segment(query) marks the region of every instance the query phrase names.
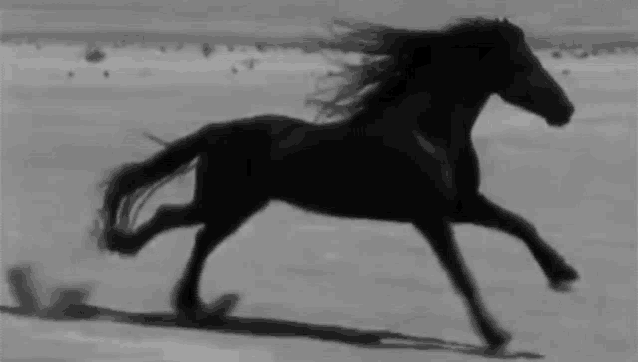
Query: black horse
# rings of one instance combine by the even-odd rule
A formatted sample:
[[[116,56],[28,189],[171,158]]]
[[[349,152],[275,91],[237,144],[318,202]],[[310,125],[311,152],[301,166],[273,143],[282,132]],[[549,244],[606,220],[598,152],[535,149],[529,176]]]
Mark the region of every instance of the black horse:
[[[464,298],[475,326],[492,352],[501,350],[511,338],[490,315],[461,256],[451,231],[451,223],[472,223],[504,231],[521,239],[528,247],[554,289],[565,291],[569,283],[578,279],[578,273],[549,245],[540,237],[534,227],[521,217],[496,205],[478,192],[480,179],[477,156],[473,149],[470,135],[473,124],[491,94],[497,94],[506,101],[543,117],[550,126],[559,127],[568,123],[575,109],[561,88],[544,69],[527,44],[522,30],[508,20],[464,19],[439,31],[417,31],[372,27],[350,33],[348,40],[359,39],[365,55],[361,64],[347,66],[349,80],[331,100],[319,101],[322,111],[343,116],[346,120],[324,124],[315,124],[282,115],[259,115],[205,126],[192,134],[175,141],[146,161],[118,166],[103,183],[105,189],[104,204],[98,215],[98,246],[102,249],[133,257],[157,234],[173,228],[202,224],[184,274],[174,293],[173,306],[187,318],[197,319],[206,313],[199,298],[198,287],[205,261],[211,252],[249,218],[273,200],[280,200],[310,211],[336,216],[411,223],[426,237],[457,290]],[[188,205],[162,205],[151,220],[134,229],[129,228],[127,222],[140,193],[173,177],[196,159],[196,182],[193,199]],[[366,36],[377,37],[371,42]]]

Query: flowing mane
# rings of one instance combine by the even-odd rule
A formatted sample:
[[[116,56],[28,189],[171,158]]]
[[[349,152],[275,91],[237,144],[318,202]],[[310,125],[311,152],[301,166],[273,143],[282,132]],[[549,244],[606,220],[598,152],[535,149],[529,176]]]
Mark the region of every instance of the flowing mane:
[[[337,72],[330,72],[318,79],[317,90],[306,99],[306,106],[315,106],[318,110],[316,120],[342,119],[347,120],[365,110],[399,101],[411,94],[410,90],[414,82],[413,71],[420,66],[430,63],[432,48],[437,46],[472,47],[495,47],[498,43],[505,44],[503,36],[499,40],[495,33],[504,35],[506,31],[518,37],[524,36],[522,30],[511,23],[480,17],[460,18],[440,30],[410,30],[369,23],[353,23],[345,21],[334,21],[338,25],[352,30],[345,35],[337,35],[334,31],[334,26],[330,29],[337,42],[350,44],[345,49],[360,49],[361,59],[359,63],[352,63],[334,56],[328,57],[329,62],[338,66],[341,70]],[[427,81],[422,79],[418,82]]]

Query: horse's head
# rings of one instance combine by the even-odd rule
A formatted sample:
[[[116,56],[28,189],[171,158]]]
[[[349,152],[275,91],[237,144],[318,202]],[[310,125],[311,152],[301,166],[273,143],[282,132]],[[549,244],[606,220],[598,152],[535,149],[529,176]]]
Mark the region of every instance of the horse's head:
[[[543,67],[526,42],[524,33],[519,27],[504,19],[494,21],[493,33],[497,41],[497,46],[490,49],[481,61],[485,76],[483,80],[494,85],[493,91],[507,102],[543,117],[550,126],[558,127],[566,125],[570,120],[574,112],[574,106],[561,87]]]
[[[542,66],[525,41],[525,35],[519,27],[506,20],[494,20],[479,18],[465,18],[441,31],[395,29],[383,26],[364,24],[357,27],[349,25],[353,29],[342,43],[336,42],[343,50],[356,51],[362,50],[367,56],[363,58],[362,64],[353,65],[341,64],[344,70],[336,76],[345,81],[337,89],[337,94],[327,101],[312,99],[309,104],[319,104],[324,112],[335,114],[345,113],[346,118],[362,109],[369,109],[399,101],[416,94],[426,94],[438,98],[430,101],[442,107],[461,103],[468,108],[486,103],[489,95],[496,93],[505,101],[541,116],[552,126],[562,126],[568,123],[574,111],[574,107],[561,87]],[[425,100],[422,104],[425,109],[432,109]],[[331,92],[335,89],[328,87]]]

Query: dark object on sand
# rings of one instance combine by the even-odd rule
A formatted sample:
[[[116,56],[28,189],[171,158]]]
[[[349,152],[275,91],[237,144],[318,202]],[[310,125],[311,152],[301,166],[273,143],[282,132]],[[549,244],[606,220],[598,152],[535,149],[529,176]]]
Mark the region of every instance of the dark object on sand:
[[[98,63],[102,62],[105,58],[106,57],[106,53],[101,50],[102,49],[96,47],[96,48],[89,49],[85,54],[85,60],[90,63]]]
[[[520,239],[530,250],[553,290],[567,291],[570,283],[578,279],[578,273],[554,248],[541,238],[533,225],[522,217],[494,203],[479,191],[479,163],[471,142],[471,130],[491,94],[498,94],[503,100],[540,116],[552,127],[562,127],[570,121],[575,108],[561,87],[543,67],[526,42],[524,31],[507,21],[475,18],[462,20],[441,31],[400,30],[379,25],[362,24],[343,40],[353,42],[367,55],[361,64],[341,64],[357,74],[329,100],[312,100],[326,116],[341,115],[344,119],[337,123],[314,124],[284,115],[264,114],[211,124],[173,142],[145,161],[127,163],[113,170],[101,184],[105,190],[103,204],[96,221],[97,246],[102,250],[133,257],[158,234],[176,228],[202,224],[183,275],[174,291],[172,305],[182,315],[196,321],[204,307],[199,296],[199,286],[207,256],[249,218],[267,206],[270,201],[279,200],[312,212],[341,217],[392,221],[412,224],[426,238],[457,292],[462,296],[477,332],[487,343],[487,351],[495,354],[503,350],[511,338],[486,308],[471,274],[464,262],[452,231],[454,223],[470,223],[503,231]],[[188,205],[161,205],[153,217],[135,229],[131,218],[143,191],[176,176],[196,160],[194,198]]]
[[[591,55],[586,51],[576,52],[576,57],[579,59],[585,59],[589,57]]]
[[[202,52],[205,57],[208,58],[209,56],[213,51],[213,50],[209,44],[208,43],[204,43],[203,45],[202,43]]]
[[[259,63],[260,61],[261,60],[251,57],[241,61],[241,64],[245,66],[247,69],[252,70],[254,69],[255,65]]]

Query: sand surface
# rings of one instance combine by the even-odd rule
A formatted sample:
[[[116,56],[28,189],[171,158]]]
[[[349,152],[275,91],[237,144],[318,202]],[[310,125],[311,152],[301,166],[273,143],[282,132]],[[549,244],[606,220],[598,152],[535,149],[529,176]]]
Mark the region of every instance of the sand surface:
[[[152,52],[115,55],[98,65],[82,66],[71,52],[32,53],[25,48],[3,48],[5,80],[2,95],[2,263],[4,270],[21,263],[32,263],[38,295],[45,304],[56,287],[91,286],[88,303],[125,312],[169,311],[169,292],[182,270],[193,241],[195,229],[178,230],[159,236],[136,259],[108,259],[85,247],[85,233],[100,199],[94,188],[105,169],[149,156],[160,147],[142,137],[146,129],[165,139],[173,139],[209,122],[219,122],[247,114],[274,112],[310,117],[311,113],[303,108],[303,94],[313,89],[311,72],[325,68],[318,59],[291,53],[268,55],[252,72],[241,68],[235,76],[228,69],[246,56],[223,54],[213,60],[204,60],[196,54],[160,55]],[[547,361],[631,361],[636,352],[636,58],[628,55],[586,59],[552,59],[545,54],[542,61],[566,89],[578,108],[572,124],[563,130],[549,129],[542,120],[492,98],[473,132],[484,174],[482,189],[491,199],[529,219],[583,276],[570,295],[549,292],[541,272],[519,240],[475,226],[455,226],[456,235],[491,310],[514,335],[508,355],[519,360],[542,358]],[[470,328],[465,310],[424,240],[409,225],[329,218],[306,213],[280,203],[275,203],[249,221],[208,260],[202,288],[207,301],[232,291],[242,295],[233,316],[340,326],[358,331],[387,329],[415,339],[404,343],[388,340],[380,347],[366,347],[303,336],[292,337],[254,336],[250,334],[134,325],[105,321],[45,321],[3,312],[3,361],[481,361],[489,359],[478,352],[480,341]],[[190,197],[192,178],[168,185],[149,204],[145,217],[161,203],[186,201]],[[2,275],[2,305],[15,306],[6,275]],[[65,76],[70,68],[77,72],[72,80]],[[102,78],[103,69],[110,69],[110,79]]]

